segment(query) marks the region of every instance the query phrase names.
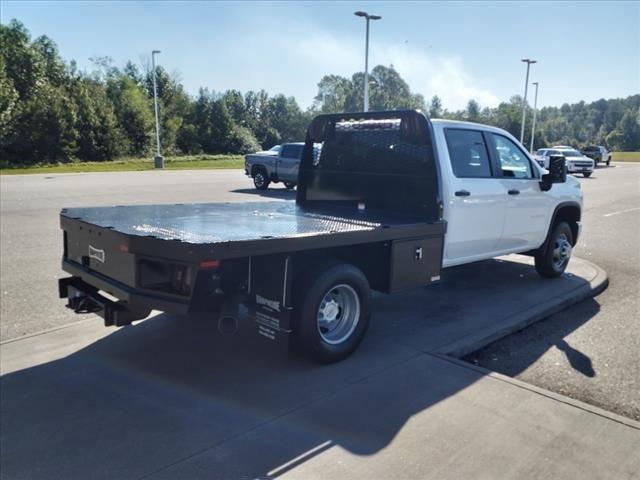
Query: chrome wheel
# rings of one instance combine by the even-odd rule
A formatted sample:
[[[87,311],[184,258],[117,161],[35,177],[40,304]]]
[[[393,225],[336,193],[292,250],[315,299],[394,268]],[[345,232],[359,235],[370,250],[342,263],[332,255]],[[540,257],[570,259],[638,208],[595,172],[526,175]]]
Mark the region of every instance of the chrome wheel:
[[[555,270],[561,270],[571,257],[572,249],[571,243],[569,241],[566,234],[562,233],[557,236],[555,240],[553,252],[553,259],[552,259]]]
[[[341,284],[331,288],[324,296],[318,307],[317,316],[317,329],[322,339],[327,343],[333,345],[339,344],[347,340],[352,334],[356,328],[360,317],[360,299],[354,288],[346,284]]]

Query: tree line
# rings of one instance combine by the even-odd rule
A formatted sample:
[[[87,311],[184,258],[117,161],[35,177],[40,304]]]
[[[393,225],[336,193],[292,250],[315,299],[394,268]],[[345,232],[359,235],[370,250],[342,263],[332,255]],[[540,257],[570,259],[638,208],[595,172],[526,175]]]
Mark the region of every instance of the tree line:
[[[0,162],[3,166],[40,164],[78,160],[105,161],[125,156],[150,156],[155,148],[152,75],[149,64],[140,68],[130,61],[120,69],[107,57],[92,58],[93,71],[81,72],[74,62],[64,63],[53,40],[45,36],[33,39],[25,26],[16,20],[0,25]],[[280,94],[270,96],[265,90],[242,92],[235,90],[214,93],[203,87],[195,98],[186,93],[178,75],[156,66],[162,150],[167,155],[210,153],[245,153],[271,147],[277,143],[303,140],[309,120],[318,113],[361,111],[364,76],[360,71],[349,78],[328,74],[318,82],[318,93],[312,106],[303,111],[293,97]],[[584,103],[539,109],[535,147],[559,143],[581,146],[588,143],[603,144],[617,150],[640,150],[640,94],[625,99],[601,100],[588,104]],[[427,111],[431,117],[461,119],[497,125],[519,136],[523,100],[517,95],[495,108],[483,108],[472,99],[462,111],[447,111],[436,95],[427,103],[422,96],[413,92],[394,68],[378,65],[370,73],[370,109],[375,110],[415,108]]]
[[[591,103],[564,104],[560,107],[545,107],[538,110],[534,138],[534,149],[560,144],[572,145],[581,148],[591,144],[603,145],[618,151],[640,151],[640,95],[634,95],[623,99],[601,99]],[[516,95],[494,108],[483,107],[475,100],[470,100],[465,109],[456,111],[446,110],[437,94],[427,103],[421,95],[411,93],[408,85],[392,67],[376,66],[370,76],[370,109],[381,110],[400,108],[418,108],[428,113],[429,117],[478,122],[503,128],[519,139],[522,122],[523,96]],[[322,112],[357,111],[361,103],[364,80],[362,73],[355,73],[351,79],[335,75],[327,75],[320,80],[318,94],[315,98],[316,104]],[[524,144],[528,147],[530,143],[533,112],[531,106],[527,103]]]

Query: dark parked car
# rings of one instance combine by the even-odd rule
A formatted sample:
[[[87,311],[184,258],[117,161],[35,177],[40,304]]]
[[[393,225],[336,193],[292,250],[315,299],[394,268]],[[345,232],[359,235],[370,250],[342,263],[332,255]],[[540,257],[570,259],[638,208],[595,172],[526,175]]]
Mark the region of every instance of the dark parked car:
[[[601,162],[605,162],[608,167],[611,161],[612,156],[610,152],[603,146],[589,146],[582,150],[581,149],[581,153],[586,156],[593,159],[596,165]]]

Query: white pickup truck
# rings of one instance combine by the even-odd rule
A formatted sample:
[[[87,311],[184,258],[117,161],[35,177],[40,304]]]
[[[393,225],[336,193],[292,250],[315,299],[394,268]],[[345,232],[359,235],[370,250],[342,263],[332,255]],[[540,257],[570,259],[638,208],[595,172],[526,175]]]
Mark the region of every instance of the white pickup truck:
[[[63,269],[72,275],[59,280],[60,295],[76,313],[98,313],[108,325],[123,326],[156,310],[180,314],[205,313],[221,325],[238,322],[238,305],[245,305],[259,341],[292,347],[326,363],[341,360],[354,351],[364,336],[372,310],[371,289],[388,294],[437,282],[444,268],[513,253],[534,255],[536,269],[542,277],[554,278],[564,273],[580,231],[582,196],[578,180],[566,174],[565,156],[551,156],[547,171],[538,165],[516,139],[503,130],[478,124],[429,119],[419,111],[399,111],[320,115],[311,122],[302,151],[295,202],[155,205],[63,209],[60,222],[64,232]]]
[[[580,173],[586,178],[590,177],[593,173],[597,162],[574,148],[567,146],[555,146],[557,147],[539,149],[534,156],[534,160],[544,168],[546,168],[549,164],[549,158],[554,155],[561,155],[565,157],[567,169],[568,173],[575,174]]]

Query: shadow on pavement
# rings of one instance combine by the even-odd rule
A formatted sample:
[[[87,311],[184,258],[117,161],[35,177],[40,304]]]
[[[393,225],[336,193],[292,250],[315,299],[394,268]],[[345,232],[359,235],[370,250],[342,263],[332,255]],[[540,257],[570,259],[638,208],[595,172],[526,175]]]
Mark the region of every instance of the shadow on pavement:
[[[477,370],[458,368],[453,374],[441,365],[448,363],[426,354],[433,330],[452,322],[486,321],[473,303],[486,296],[487,282],[472,281],[473,271],[508,269],[527,286],[522,266],[496,261],[453,270],[446,282],[459,286],[454,296],[445,302],[442,287],[409,292],[396,297],[377,297],[381,312],[374,317],[371,333],[352,357],[337,365],[321,366],[293,356],[252,348],[247,324],[234,336],[221,336],[213,319],[183,318],[161,314],[152,319],[119,330],[66,357],[4,375],[1,379],[0,447],[3,478],[136,478],[152,474],[159,478],[249,478],[275,476],[336,445],[358,455],[373,455],[389,445],[410,418],[463,390],[483,376]],[[591,312],[572,323],[546,347],[532,352],[517,367],[523,370],[552,345],[559,345],[586,375],[591,365],[561,339],[597,312],[596,301]],[[421,328],[425,309],[442,314],[429,329]]]
[[[512,377],[516,377],[552,348],[556,348],[564,353],[571,367],[578,372],[590,378],[597,376],[591,358],[570,345],[565,338],[596,315],[600,309],[600,305],[596,299],[592,298],[582,302],[574,307],[570,319],[565,319],[560,323],[553,320],[553,316],[492,344],[463,358],[464,360],[504,374]]]
[[[570,346],[565,340],[561,340],[554,346],[564,352],[571,366],[577,371],[588,377],[595,377],[595,371],[594,371],[591,359],[586,355]]]
[[[232,193],[237,193],[255,195],[268,198],[277,198],[281,199],[294,200],[296,197],[296,190],[290,190],[283,187],[279,188],[271,187],[265,190],[258,190],[254,188],[248,188],[231,190]]]

